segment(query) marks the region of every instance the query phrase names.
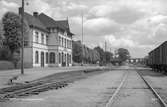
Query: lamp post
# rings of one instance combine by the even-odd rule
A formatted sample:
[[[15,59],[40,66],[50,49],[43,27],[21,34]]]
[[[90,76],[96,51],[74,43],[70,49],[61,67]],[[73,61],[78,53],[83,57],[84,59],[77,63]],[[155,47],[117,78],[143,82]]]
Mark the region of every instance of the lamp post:
[[[21,29],[22,38],[21,45],[21,74],[24,74],[24,0],[22,0],[22,7],[21,11],[22,9],[21,14],[21,24],[22,22]]]

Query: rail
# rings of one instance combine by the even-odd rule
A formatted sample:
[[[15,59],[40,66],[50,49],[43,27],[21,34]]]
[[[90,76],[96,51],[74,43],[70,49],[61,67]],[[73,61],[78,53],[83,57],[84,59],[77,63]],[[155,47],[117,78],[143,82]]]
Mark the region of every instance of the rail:
[[[144,77],[138,72],[140,71],[136,71],[140,76],[145,83],[150,89],[153,93],[158,99],[160,103],[163,107],[167,107],[167,105],[164,101],[156,91],[151,85],[148,81],[146,81]]]
[[[120,84],[117,89],[116,89],[114,93],[107,103],[106,103],[105,107],[110,107],[113,102],[115,98],[119,92],[125,81],[128,76],[129,70],[123,77],[123,78]]]

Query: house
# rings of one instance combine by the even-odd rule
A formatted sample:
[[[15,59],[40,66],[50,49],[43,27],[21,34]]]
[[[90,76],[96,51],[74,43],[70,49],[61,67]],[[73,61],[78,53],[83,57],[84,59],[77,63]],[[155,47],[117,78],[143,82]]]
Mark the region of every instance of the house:
[[[71,33],[69,25],[68,20],[61,20],[57,21],[55,20],[43,13],[38,14],[38,12],[34,12],[32,16],[31,14],[25,12],[24,15],[25,20],[26,20],[29,26],[29,31],[28,36],[27,34],[25,38],[24,49],[24,66],[27,67],[42,67],[61,66],[72,66],[72,40],[73,34]],[[19,10],[19,13],[21,13],[21,7]]]

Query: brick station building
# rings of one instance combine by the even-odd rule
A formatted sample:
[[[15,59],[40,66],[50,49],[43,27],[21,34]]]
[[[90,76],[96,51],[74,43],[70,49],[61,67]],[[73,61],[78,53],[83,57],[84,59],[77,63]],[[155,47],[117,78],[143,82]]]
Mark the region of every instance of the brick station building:
[[[72,66],[72,37],[73,35],[70,30],[68,20],[58,20],[60,21],[55,20],[43,13],[38,14],[38,12],[34,12],[32,16],[31,14],[25,12],[24,15],[24,17],[27,22],[29,26],[29,31],[28,35],[26,35],[24,51],[24,66],[27,67],[41,67],[60,66]],[[19,15],[21,12],[21,8],[19,8]]]

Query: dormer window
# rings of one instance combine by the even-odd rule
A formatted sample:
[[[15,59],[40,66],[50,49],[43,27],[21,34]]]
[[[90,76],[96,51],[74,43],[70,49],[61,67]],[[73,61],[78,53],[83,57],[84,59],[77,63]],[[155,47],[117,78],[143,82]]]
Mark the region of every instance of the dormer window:
[[[67,32],[65,30],[64,35],[67,36]]]
[[[54,32],[57,32],[57,29],[54,29]]]
[[[53,32],[53,28],[50,28],[50,32],[52,33]]]

